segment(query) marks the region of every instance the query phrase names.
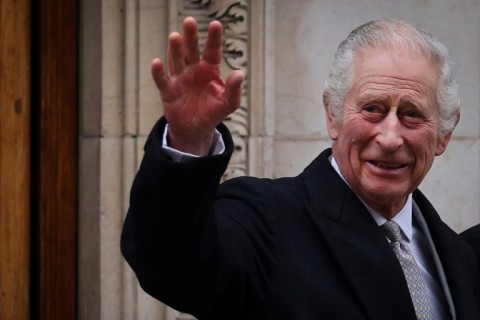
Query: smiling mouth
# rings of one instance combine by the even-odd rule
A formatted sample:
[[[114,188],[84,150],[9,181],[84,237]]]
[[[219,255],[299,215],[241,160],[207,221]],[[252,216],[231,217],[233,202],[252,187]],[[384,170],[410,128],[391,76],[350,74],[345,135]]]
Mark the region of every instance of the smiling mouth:
[[[391,163],[387,163],[375,161],[369,161],[367,162],[379,168],[384,169],[393,170],[397,170],[406,167],[406,165],[405,164]]]

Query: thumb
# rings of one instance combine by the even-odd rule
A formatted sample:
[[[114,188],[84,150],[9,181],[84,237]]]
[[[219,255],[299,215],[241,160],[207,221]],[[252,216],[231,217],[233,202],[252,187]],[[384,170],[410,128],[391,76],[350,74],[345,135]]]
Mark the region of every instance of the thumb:
[[[225,92],[224,94],[226,105],[230,113],[234,112],[240,105],[241,101],[242,88],[242,84],[244,79],[244,75],[243,71],[239,70],[235,70],[231,72],[226,80],[225,87]]]

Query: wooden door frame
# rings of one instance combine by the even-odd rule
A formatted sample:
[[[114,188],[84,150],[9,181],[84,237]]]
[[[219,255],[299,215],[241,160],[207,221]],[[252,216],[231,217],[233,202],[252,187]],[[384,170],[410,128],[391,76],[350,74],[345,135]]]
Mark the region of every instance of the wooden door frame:
[[[32,265],[31,314],[33,319],[75,319],[77,315],[77,236],[78,132],[78,21],[79,13],[77,0],[43,0],[32,2],[32,48],[32,229]]]
[[[0,319],[28,319],[30,298],[29,292],[30,286],[29,268],[30,262],[30,130],[30,24],[31,5],[29,0],[19,1],[0,1],[0,180]]]

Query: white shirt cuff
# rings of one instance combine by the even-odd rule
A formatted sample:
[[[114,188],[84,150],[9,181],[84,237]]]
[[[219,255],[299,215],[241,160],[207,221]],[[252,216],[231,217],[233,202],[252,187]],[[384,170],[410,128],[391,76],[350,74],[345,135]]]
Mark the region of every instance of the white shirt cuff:
[[[177,150],[169,146],[167,140],[168,129],[169,125],[166,123],[165,129],[163,133],[162,145],[163,151],[175,161],[179,162],[185,159],[199,157],[199,156]],[[219,131],[215,130],[214,138],[212,144],[212,153],[209,155],[215,155],[222,154],[225,150],[225,145],[222,137]]]

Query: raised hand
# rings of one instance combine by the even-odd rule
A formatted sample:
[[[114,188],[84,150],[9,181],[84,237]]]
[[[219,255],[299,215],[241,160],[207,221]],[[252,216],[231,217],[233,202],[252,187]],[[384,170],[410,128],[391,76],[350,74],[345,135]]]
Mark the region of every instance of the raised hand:
[[[178,150],[198,155],[207,155],[211,147],[215,128],[226,116],[233,112],[239,107],[241,98],[241,87],[244,77],[240,70],[232,71],[225,81],[220,76],[220,66],[222,55],[223,28],[220,22],[214,20],[210,24],[202,58],[200,54],[198,44],[198,33],[197,24],[194,18],[188,17],[183,21],[183,35],[175,32],[170,35],[168,45],[168,63],[169,75],[165,70],[163,62],[159,59],[154,59],[151,68],[153,78],[159,90],[164,106],[165,116],[169,124],[168,141],[170,146]]]

